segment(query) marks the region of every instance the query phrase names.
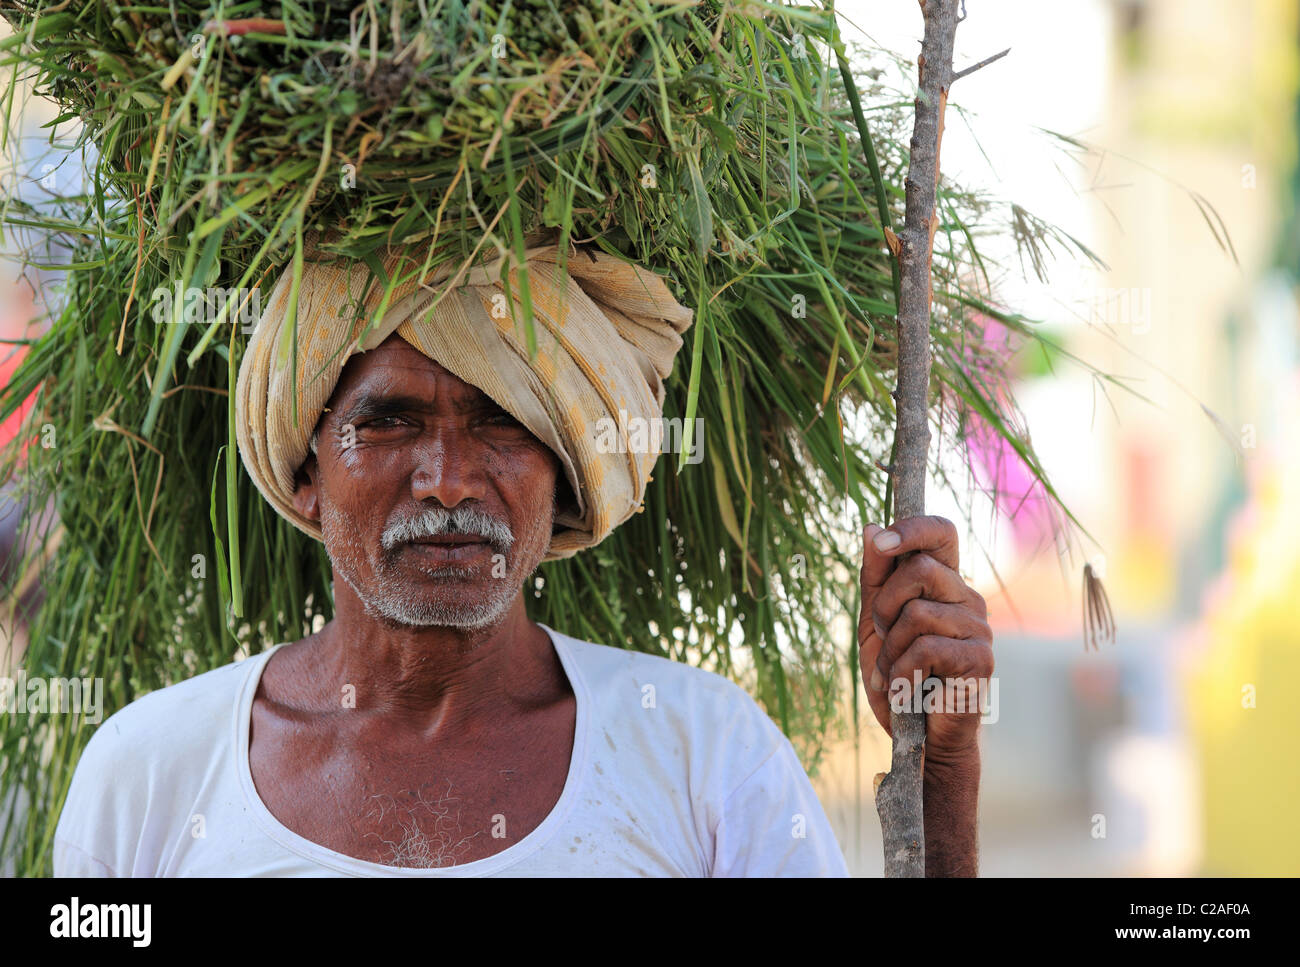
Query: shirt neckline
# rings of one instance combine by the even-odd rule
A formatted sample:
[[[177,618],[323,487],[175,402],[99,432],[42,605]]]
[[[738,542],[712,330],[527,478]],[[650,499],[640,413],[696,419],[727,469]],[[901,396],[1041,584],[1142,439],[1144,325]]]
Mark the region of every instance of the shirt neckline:
[[[252,777],[249,756],[252,705],[264,670],[272,655],[288,642],[279,643],[253,659],[237,705],[234,719],[236,768],[245,804],[262,830],[279,845],[316,864],[333,870],[361,876],[418,877],[476,876],[497,872],[535,853],[554,834],[577,797],[586,763],[590,700],[588,690],[565,636],[538,621],[550,638],[574,693],[576,706],[574,739],[569,767],[561,796],[542,822],[518,842],[489,857],[449,867],[431,868],[395,867],[364,860],[335,851],[309,840],[285,826],[271,813],[258,794]]]

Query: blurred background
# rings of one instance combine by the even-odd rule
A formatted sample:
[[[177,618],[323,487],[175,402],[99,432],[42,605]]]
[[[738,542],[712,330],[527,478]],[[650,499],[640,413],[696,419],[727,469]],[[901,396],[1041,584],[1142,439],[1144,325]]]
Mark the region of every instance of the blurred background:
[[[1082,0],[1069,4],[970,1],[957,31],[955,70],[1010,47],[1008,56],[953,84],[941,149],[942,174],[1022,206],[1083,242],[1109,266],[1098,272],[1076,255],[1057,259],[1041,281],[1010,245],[997,255],[1007,271],[994,285],[1001,303],[1042,321],[1065,352],[1047,361],[1039,349],[1008,353],[1014,389],[1048,477],[1092,540],[1055,541],[1042,492],[1016,460],[979,452],[962,500],[931,488],[926,508],[960,523],[967,577],[989,601],[997,662],[998,698],[984,727],[980,815],[982,876],[1300,874],[1300,708],[1288,691],[1300,675],[1300,323],[1297,128],[1300,123],[1300,5],[1293,0]],[[813,779],[855,875],[881,875],[880,832],[871,796],[871,776],[888,768],[889,741],[863,703],[860,736],[840,740]],[[923,27],[916,4],[840,0],[835,8],[860,30],[855,39],[916,59]],[[1082,629],[1082,564],[1102,575],[1117,625],[1116,643],[1086,651]],[[1068,353],[1120,382],[1099,380]]]
[[[997,451],[935,454],[969,489],[956,497],[932,488],[926,506],[960,523],[967,576],[989,601],[998,663],[996,702],[982,736],[981,873],[987,876],[1300,874],[1300,835],[1293,820],[1300,797],[1300,705],[1287,698],[1287,683],[1300,678],[1300,351],[1297,129],[1300,125],[1300,0],[1076,0],[1071,4],[971,0],[957,34],[957,70],[1009,47],[1010,54],[956,83],[950,98],[941,153],[942,174],[1023,207],[1081,241],[1109,266],[1101,272],[1067,253],[1039,274],[1019,261],[1012,238],[986,240],[984,252],[1002,265],[993,293],[1002,304],[1042,321],[1063,352],[1052,356],[1008,344],[1006,365],[1046,474],[1086,532],[1065,540],[1025,468]],[[862,701],[858,735],[840,735],[812,778],[855,875],[878,876],[882,870],[879,825],[871,798],[872,776],[888,767],[889,742]],[[847,38],[915,58],[923,25],[916,3],[838,0]],[[30,337],[36,291],[58,287],[5,261],[0,286],[0,380],[8,380]],[[1118,628],[1115,644],[1084,648],[1081,573],[1086,562],[1103,578]],[[36,127],[20,170],[7,173],[6,193],[38,203],[44,179],[73,176],[44,161],[49,136]],[[21,486],[11,481],[0,494],[0,571],[10,559]],[[24,599],[5,601],[0,659],[22,653]],[[0,428],[0,443],[13,433],[21,415]],[[22,243],[7,232],[5,250]],[[984,338],[1002,338],[991,322]]]
[[[0,152],[6,163],[0,169],[0,200],[6,219],[0,223],[0,385],[7,385],[27,354],[28,343],[37,339],[49,326],[49,317],[59,310],[64,273],[54,266],[67,261],[69,254],[58,239],[23,223],[35,217],[54,218],[64,214],[64,196],[78,196],[84,189],[86,164],[94,162],[71,148],[66,126],[56,134],[48,127],[58,114],[51,102],[30,97],[26,88],[18,87],[23,120],[21,130]],[[28,500],[29,485],[21,458],[16,473],[0,472],[0,586],[6,590],[0,601],[0,675],[7,675],[19,662],[26,647],[28,624],[44,597],[35,575],[34,558],[39,541],[35,538],[56,525],[52,498],[36,521],[36,534],[21,534],[20,512]],[[8,419],[0,420],[0,449],[18,436],[36,398],[35,391]],[[29,440],[21,445],[24,453],[33,441]],[[6,24],[0,34],[9,35]]]

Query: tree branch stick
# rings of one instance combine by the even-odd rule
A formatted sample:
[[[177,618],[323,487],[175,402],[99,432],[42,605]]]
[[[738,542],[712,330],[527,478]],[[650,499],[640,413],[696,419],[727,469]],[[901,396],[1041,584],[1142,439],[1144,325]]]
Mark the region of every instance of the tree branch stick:
[[[905,184],[905,222],[899,237],[901,297],[898,309],[898,386],[896,394],[896,452],[893,462],[894,520],[923,515],[929,440],[928,413],[931,352],[929,342],[932,288],[931,267],[933,237],[939,221],[935,213],[941,136],[948,89],[953,79],[952,65],[958,0],[919,0],[925,20],[909,169]],[[891,728],[893,743],[891,771],[879,778],[876,799],[883,835],[885,876],[889,877],[925,877],[922,768],[926,730],[924,712],[899,710],[891,704]]]
[[[951,80],[954,81],[970,74],[1010,53],[1010,48],[1008,48],[956,73],[952,76]]]

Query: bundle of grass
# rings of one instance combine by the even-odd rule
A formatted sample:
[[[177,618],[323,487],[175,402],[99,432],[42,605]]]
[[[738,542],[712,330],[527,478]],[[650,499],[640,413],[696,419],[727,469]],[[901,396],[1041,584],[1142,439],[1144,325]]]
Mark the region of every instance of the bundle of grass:
[[[4,394],[0,418],[39,388],[33,431],[48,427],[56,445],[31,448],[19,474],[36,496],[55,494],[62,536],[41,575],[48,594],[24,662],[30,675],[105,679],[105,715],[145,692],[309,631],[331,608],[326,554],[268,508],[238,464],[231,405],[250,309],[285,265],[301,272],[305,231],[334,229],[332,250],[370,265],[374,284],[388,294],[403,280],[385,277],[377,254],[387,245],[432,238],[441,263],[516,252],[538,231],[593,245],[660,273],[696,315],[664,407],[683,435],[650,482],[643,510],[591,551],[544,565],[529,601],[531,616],[575,636],[691,661],[741,680],[778,721],[812,767],[848,695],[856,722],[857,648],[833,623],[856,612],[861,521],[886,519],[897,282],[884,231],[901,218],[909,100],[881,92],[863,108],[832,11],[773,3],[665,2],[420,0],[388,4],[287,0],[275,5],[177,0],[149,7],[94,0],[79,4],[13,3],[1,11],[15,31],[0,47],[4,65],[54,101],[98,151],[89,189],[65,216],[38,222],[74,245],[63,307]],[[963,340],[965,314],[975,309],[1033,337],[1033,328],[980,296],[976,237],[989,226],[984,203],[944,181],[935,262],[935,420],[948,440],[961,433],[953,413],[978,412],[1039,472],[1008,397],[970,361],[981,349]],[[19,872],[45,871],[54,820],[87,735],[76,716],[0,717],[4,788],[21,789],[31,805],[9,837],[20,846]],[[10,206],[10,224],[35,220]]]

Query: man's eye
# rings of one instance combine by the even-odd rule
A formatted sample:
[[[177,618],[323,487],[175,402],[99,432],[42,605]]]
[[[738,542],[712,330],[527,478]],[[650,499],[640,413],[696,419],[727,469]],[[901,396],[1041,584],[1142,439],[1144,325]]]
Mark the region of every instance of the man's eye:
[[[507,412],[502,411],[498,413],[492,414],[485,418],[485,422],[502,426],[515,426],[520,425],[518,420],[516,420],[514,416]]]
[[[387,428],[397,426],[401,418],[394,416],[387,416],[374,419],[361,424],[361,428]]]

